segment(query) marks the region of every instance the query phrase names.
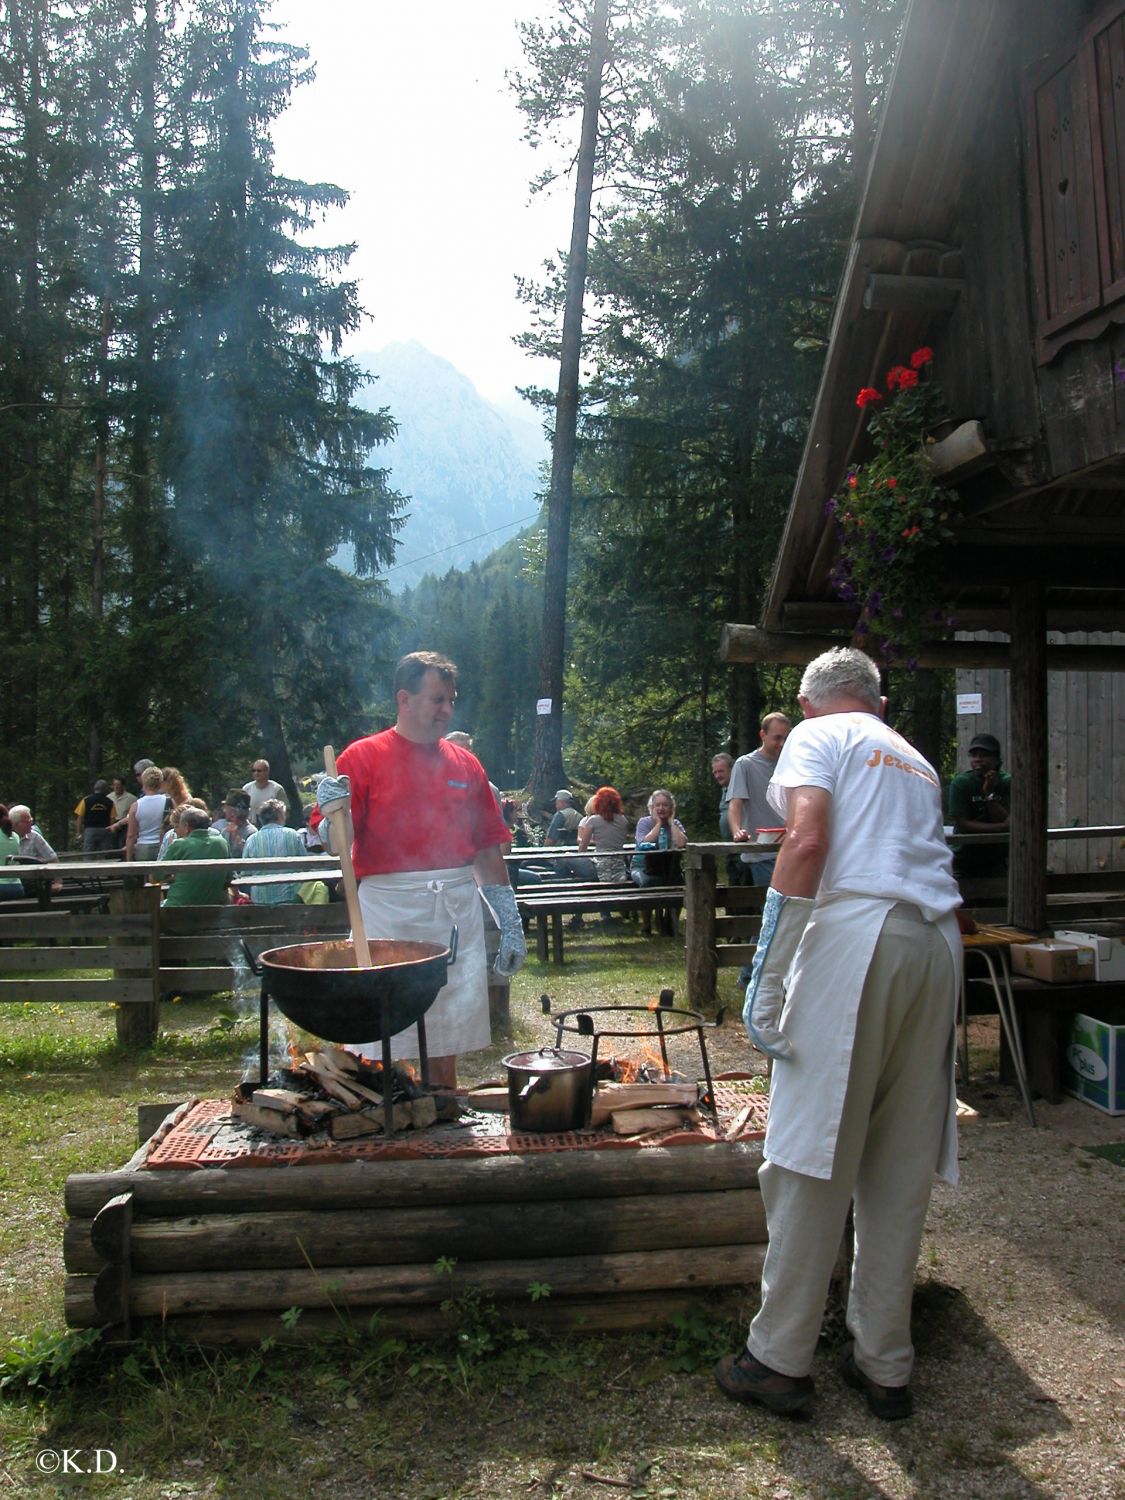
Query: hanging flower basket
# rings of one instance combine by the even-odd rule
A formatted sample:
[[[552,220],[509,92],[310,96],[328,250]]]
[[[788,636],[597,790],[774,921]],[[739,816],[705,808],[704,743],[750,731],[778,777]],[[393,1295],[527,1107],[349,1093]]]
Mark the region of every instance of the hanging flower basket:
[[[957,494],[937,478],[927,455],[934,427],[945,417],[940,389],[930,378],[933,350],[924,346],[913,351],[909,365],[896,365],[886,374],[886,394],[875,387],[863,387],[855,403],[868,414],[868,430],[877,448],[871,460],[850,469],[843,490],[826,503],[835,523],[840,549],[830,580],[837,597],[860,606],[856,635],[861,644],[893,665],[915,669],[920,642],[936,627],[954,625],[948,601],[934,580],[932,550],[952,538]]]

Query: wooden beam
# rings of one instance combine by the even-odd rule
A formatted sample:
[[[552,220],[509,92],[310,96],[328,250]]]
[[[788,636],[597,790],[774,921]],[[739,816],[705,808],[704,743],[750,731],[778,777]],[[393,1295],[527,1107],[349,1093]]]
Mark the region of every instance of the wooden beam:
[[[1046,846],[1048,768],[1047,651],[1042,581],[1032,577],[1013,589],[1011,599],[1011,629],[1012,643],[1010,688],[1011,724],[1009,735],[1012,773],[1012,803],[1010,829],[1009,920],[1015,926],[1037,933],[1043,931],[1047,923]]]
[[[982,424],[975,419],[962,424],[947,436],[927,449],[927,456],[931,467],[936,474],[946,477],[961,473],[991,458]]]
[[[804,665],[823,652],[852,642],[848,635],[807,635],[767,632],[752,626],[728,623],[722,627],[719,654],[723,662]],[[918,666],[936,668],[954,668],[961,667],[1010,669],[1012,664],[1011,646],[1007,642],[937,640],[923,643],[917,655]],[[1047,669],[1054,671],[1076,670],[1125,672],[1125,647],[1095,644],[1046,645],[1044,625],[1044,650]],[[1105,628],[1112,628],[1114,622],[1106,622]]]
[[[967,284],[961,279],[935,276],[873,274],[868,277],[863,297],[863,306],[867,311],[928,313],[949,311]]]
[[[850,636],[859,615],[856,605],[833,601],[808,601],[788,602],[782,609],[782,633]],[[1105,603],[1095,605],[1069,604],[1063,606],[1047,606],[1046,627],[1049,632],[1102,631],[1112,627],[1107,625]],[[957,631],[987,631],[1007,634],[1010,626],[1010,610],[1007,605],[957,604],[954,607]]]

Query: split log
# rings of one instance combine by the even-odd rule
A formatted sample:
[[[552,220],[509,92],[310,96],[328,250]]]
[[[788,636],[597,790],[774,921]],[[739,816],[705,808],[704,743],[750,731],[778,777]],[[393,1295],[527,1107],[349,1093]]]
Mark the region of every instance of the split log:
[[[651,1107],[656,1105],[693,1106],[698,1102],[698,1086],[694,1083],[659,1082],[648,1084],[637,1083],[629,1084],[604,1083],[598,1085],[594,1092],[590,1122],[595,1127],[605,1123],[618,1111]]]
[[[253,1090],[250,1102],[263,1109],[287,1113],[296,1113],[307,1097],[296,1090],[266,1087]]]
[[[232,1111],[240,1121],[249,1126],[271,1133],[292,1138],[299,1138],[302,1133],[300,1121],[296,1113],[285,1114],[272,1107],[263,1107],[248,1100],[235,1100],[232,1105]]]
[[[305,1057],[305,1065],[308,1071],[312,1073],[322,1091],[352,1109],[359,1107],[368,1091],[352,1085],[350,1081],[345,1085],[339,1074],[320,1054],[308,1053]],[[372,1095],[376,1102],[382,1103],[381,1095]]]
[[[465,1104],[467,1108],[484,1112],[508,1113],[510,1103],[510,1096],[507,1086],[487,1086],[470,1090],[465,1097]]]
[[[251,1270],[313,1265],[317,1268],[422,1262],[450,1256],[469,1261],[574,1253],[606,1253],[764,1242],[766,1235],[764,1211],[757,1189],[732,1190],[625,1198],[609,1206],[598,1199],[469,1204],[403,1209],[390,1216],[384,1208],[335,1211],[306,1207],[275,1212],[209,1214],[187,1218],[134,1220],[130,1243],[131,1262],[136,1273],[241,1269]],[[64,1259],[68,1271],[96,1271],[102,1262],[93,1249],[88,1220],[69,1220],[64,1233]]]
[[[399,1208],[422,1205],[529,1202],[541,1199],[616,1199],[654,1194],[667,1195],[755,1186],[763,1152],[759,1141],[734,1143],[705,1143],[682,1149],[651,1147],[643,1151],[567,1152],[535,1156],[489,1156],[476,1159],[291,1165],[260,1171],[218,1167],[192,1170],[142,1170],[140,1152],[135,1166],[115,1172],[72,1174],[65,1183],[65,1209],[73,1219],[89,1219],[118,1192],[133,1192],[135,1214],[168,1216],[237,1210],[246,1213],[281,1209],[296,1203],[315,1203],[323,1209]]]
[[[692,1109],[677,1107],[630,1108],[616,1111],[610,1117],[615,1134],[625,1136],[638,1135],[646,1132],[669,1129],[690,1121],[697,1113]]]
[[[379,1106],[360,1110],[342,1112],[332,1120],[330,1130],[334,1139],[343,1140],[357,1139],[385,1133],[385,1125],[383,1108]],[[397,1128],[403,1128],[409,1124],[409,1108],[398,1107],[395,1111]]]
[[[489,1297],[527,1299],[527,1288],[533,1281],[550,1285],[552,1296],[605,1296],[668,1289],[676,1290],[739,1287],[758,1280],[765,1251],[762,1244],[731,1243],[717,1246],[705,1257],[690,1249],[458,1263],[451,1274],[436,1270],[432,1262],[384,1267],[341,1267],[328,1278],[307,1267],[273,1271],[269,1276],[253,1271],[184,1272],[173,1275],[133,1275],[128,1308],[132,1316],[169,1316],[290,1308],[358,1307],[438,1304],[472,1290]],[[66,1315],[71,1326],[91,1326],[84,1321],[99,1310],[88,1277],[71,1276],[66,1283]],[[101,1303],[108,1305],[119,1268],[106,1267]]]
[[[755,1111],[755,1103],[747,1103],[735,1118],[725,1132],[724,1140],[731,1141],[737,1138],[750,1120]]]

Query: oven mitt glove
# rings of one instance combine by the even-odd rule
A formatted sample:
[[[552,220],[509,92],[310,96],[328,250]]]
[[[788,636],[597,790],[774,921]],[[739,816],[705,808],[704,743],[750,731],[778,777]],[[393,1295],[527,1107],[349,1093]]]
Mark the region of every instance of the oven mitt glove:
[[[323,816],[318,831],[326,852],[333,853],[331,838],[331,822],[326,813],[341,803],[346,810],[350,805],[350,781],[347,775],[332,777],[326,774],[321,779],[317,786],[316,793],[317,804]]]
[[[814,905],[814,899],[786,896],[770,886],[765,900],[761,931],[755,952],[743,1010],[743,1018],[750,1040],[759,1051],[774,1059],[783,1059],[792,1056],[792,1044],[778,1029],[785,996],[785,980]]]
[[[500,930],[500,943],[494,971],[504,977],[511,977],[522,967],[527,955],[525,937],[513,890],[509,885],[496,883],[481,886],[482,894],[492,910]]]
[[[323,813],[327,812],[331,805],[350,798],[350,781],[347,775],[332,777],[325,774],[317,785],[316,796],[317,805]]]

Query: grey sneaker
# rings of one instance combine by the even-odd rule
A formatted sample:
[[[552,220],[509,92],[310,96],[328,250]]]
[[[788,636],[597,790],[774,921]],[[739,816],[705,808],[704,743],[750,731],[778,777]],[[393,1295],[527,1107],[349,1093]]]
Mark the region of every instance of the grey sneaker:
[[[722,1392],[733,1400],[758,1404],[777,1414],[794,1414],[808,1405],[814,1397],[814,1387],[810,1376],[791,1377],[769,1369],[745,1349],[741,1353],[723,1356],[714,1367],[715,1378]]]

